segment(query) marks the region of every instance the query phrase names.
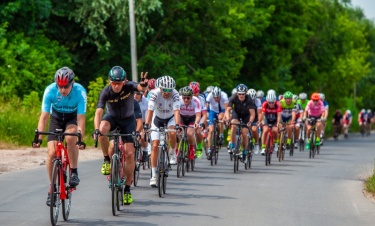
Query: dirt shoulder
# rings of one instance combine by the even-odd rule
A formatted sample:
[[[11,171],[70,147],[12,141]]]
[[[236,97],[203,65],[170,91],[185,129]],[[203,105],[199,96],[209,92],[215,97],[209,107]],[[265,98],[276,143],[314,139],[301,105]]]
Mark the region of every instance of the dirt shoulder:
[[[47,155],[47,148],[15,147],[4,147],[3,143],[0,147],[0,174],[21,170],[30,169],[41,167],[45,167],[45,163]],[[88,147],[88,148],[84,150],[80,150],[79,157],[79,162],[99,159],[103,158],[101,150]]]

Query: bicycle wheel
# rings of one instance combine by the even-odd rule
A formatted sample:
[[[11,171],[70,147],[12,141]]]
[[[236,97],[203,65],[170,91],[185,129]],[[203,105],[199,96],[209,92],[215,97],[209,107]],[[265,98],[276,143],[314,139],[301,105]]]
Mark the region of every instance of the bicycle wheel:
[[[112,208],[112,212],[113,216],[116,216],[116,211],[120,209],[120,205],[118,191],[117,186],[118,188],[119,180],[119,160],[116,158],[118,157],[112,157],[111,168],[111,196]]]
[[[270,139],[269,135],[267,135],[266,148],[265,158],[265,162],[266,166],[270,164],[269,161],[271,148],[272,148]]]
[[[277,156],[279,160],[279,163],[282,159],[282,154],[285,144],[284,132],[283,131],[280,135],[279,142],[280,145],[279,145],[277,153]]]
[[[164,148],[161,148],[159,151],[158,165],[157,170],[158,168],[158,189],[159,197],[162,197],[163,191],[163,185],[164,169],[164,161],[165,157]]]
[[[178,152],[177,157],[177,177],[179,178],[181,175],[183,170],[184,164],[183,157],[184,159],[183,155],[183,151],[181,147],[181,143],[180,143]]]
[[[216,143],[215,147],[216,145],[215,150],[215,165],[217,165],[219,152],[221,146],[218,144],[219,137],[218,137],[216,139]],[[217,134],[216,132],[217,136],[218,136],[218,132]]]
[[[70,175],[70,168],[68,163],[66,161],[65,164],[63,171],[64,175],[65,189],[65,199],[62,200],[62,212],[64,221],[67,221],[69,217],[71,207],[71,203],[72,195],[69,185]]]
[[[137,186],[139,177],[139,173],[141,161],[140,157],[141,155],[141,151],[139,147],[138,147],[135,152],[135,168],[133,174],[133,180],[134,186]]]
[[[163,179],[163,194],[166,194],[167,182],[168,175],[167,173],[168,169],[167,162],[165,159],[164,164]]]
[[[65,186],[61,184],[60,185],[60,180],[61,168],[61,164],[59,160],[55,160],[53,166],[52,174],[51,189],[51,193],[50,212],[50,216],[51,224],[54,226],[56,225],[58,219],[60,206],[61,202],[60,201],[60,193],[61,189],[60,186]]]
[[[315,131],[312,131],[311,139],[310,144],[310,152],[311,158],[314,158],[315,156],[315,142],[316,138],[315,135]]]
[[[292,130],[292,135],[291,142],[289,148],[289,155],[292,156],[293,156],[294,152],[295,139],[294,128]]]

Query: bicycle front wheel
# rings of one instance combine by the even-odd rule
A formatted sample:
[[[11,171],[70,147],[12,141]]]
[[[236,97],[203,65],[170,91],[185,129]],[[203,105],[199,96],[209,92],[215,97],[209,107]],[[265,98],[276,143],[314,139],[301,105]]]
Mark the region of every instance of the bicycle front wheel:
[[[112,212],[113,216],[116,216],[116,212],[120,209],[120,199],[118,189],[120,182],[119,174],[119,170],[123,170],[119,168],[119,160],[116,158],[112,158],[111,169],[111,192]]]
[[[138,147],[136,151],[135,152],[135,168],[133,174],[133,180],[134,186],[137,186],[138,182],[140,169],[141,161],[140,157],[141,155],[141,151],[139,147]]]
[[[66,198],[62,200],[62,212],[64,221],[67,221],[69,217],[71,206],[72,193],[71,191],[68,183],[70,179],[70,167],[68,163],[66,161],[63,171],[64,175],[64,179],[65,187]]]
[[[61,202],[60,201],[60,195],[61,187],[59,186],[65,186],[62,184],[60,184],[60,174],[62,173],[61,164],[59,160],[55,160],[53,166],[52,174],[51,189],[51,193],[50,212],[50,216],[51,224],[54,226],[56,225],[58,219],[60,206]]]

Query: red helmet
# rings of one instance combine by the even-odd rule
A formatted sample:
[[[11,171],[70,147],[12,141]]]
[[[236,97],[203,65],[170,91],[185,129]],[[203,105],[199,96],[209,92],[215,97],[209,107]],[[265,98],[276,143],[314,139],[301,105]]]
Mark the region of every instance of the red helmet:
[[[196,94],[200,92],[200,84],[197,82],[193,81],[192,83],[191,81],[189,85],[192,89],[194,94]]]
[[[74,82],[74,77],[75,75],[73,71],[69,68],[68,67],[64,67],[56,71],[55,76],[55,81],[58,86],[66,86],[72,84],[73,80]]]
[[[311,100],[316,101],[320,100],[320,96],[319,93],[315,93],[317,92],[313,93],[312,92],[311,99]]]
[[[148,85],[150,89],[154,89],[155,87],[156,80],[153,78],[152,78],[148,80]]]

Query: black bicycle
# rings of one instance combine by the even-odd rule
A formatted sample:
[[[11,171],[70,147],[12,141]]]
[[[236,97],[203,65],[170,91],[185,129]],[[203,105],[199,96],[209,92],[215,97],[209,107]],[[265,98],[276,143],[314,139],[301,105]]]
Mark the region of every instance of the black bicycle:
[[[249,130],[247,136],[246,140],[247,138],[248,140],[248,144],[245,150],[246,150],[246,154],[244,157],[241,150],[242,138],[241,133],[242,135],[242,128],[248,128],[246,123],[243,123],[241,118],[239,123],[231,123],[231,125],[236,125],[236,143],[235,147],[230,154],[233,156],[234,168],[234,173],[235,173],[239,171],[239,164],[241,160],[245,165],[245,169],[250,169],[251,165],[252,157],[252,145],[253,147],[251,133]]]
[[[208,159],[211,160],[211,166],[216,165],[218,160],[219,150],[221,149],[221,145],[219,142],[219,132],[218,123],[223,121],[219,121],[218,119],[213,119],[215,120],[212,120],[214,128],[211,137],[211,148],[210,146],[211,151],[208,156]]]
[[[308,119],[311,125],[310,134],[310,145],[309,158],[314,158],[315,156],[315,154],[319,154],[320,148],[320,146],[316,144],[317,131],[316,126],[317,121],[321,121],[319,118],[319,120],[315,118],[312,118]]]
[[[180,136],[180,141],[178,145],[177,162],[177,177],[184,176],[185,176],[185,172],[193,171],[195,166],[195,162],[194,151],[190,152],[189,148],[189,144],[187,140],[187,128],[195,128],[191,126],[182,125],[182,132]]]

